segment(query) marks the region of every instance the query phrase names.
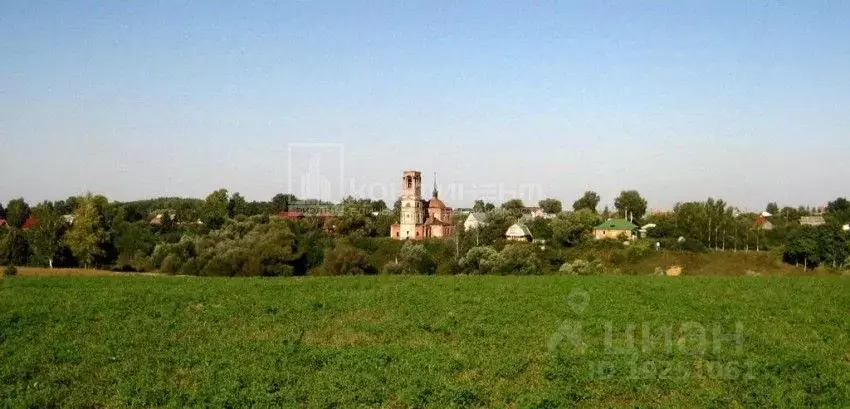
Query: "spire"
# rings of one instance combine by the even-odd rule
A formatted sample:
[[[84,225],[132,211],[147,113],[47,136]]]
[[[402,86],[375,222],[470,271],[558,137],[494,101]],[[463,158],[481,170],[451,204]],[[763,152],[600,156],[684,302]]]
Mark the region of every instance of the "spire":
[[[433,194],[432,194],[434,198],[436,198],[438,197],[438,193],[436,179],[436,172],[434,172],[434,181]]]

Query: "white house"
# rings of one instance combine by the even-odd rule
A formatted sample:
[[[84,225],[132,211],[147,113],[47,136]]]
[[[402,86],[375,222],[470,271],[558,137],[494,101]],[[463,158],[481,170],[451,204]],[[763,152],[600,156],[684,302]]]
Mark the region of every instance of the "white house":
[[[487,215],[482,212],[474,212],[469,214],[464,222],[464,230],[467,231],[474,229],[479,228],[487,224]]]

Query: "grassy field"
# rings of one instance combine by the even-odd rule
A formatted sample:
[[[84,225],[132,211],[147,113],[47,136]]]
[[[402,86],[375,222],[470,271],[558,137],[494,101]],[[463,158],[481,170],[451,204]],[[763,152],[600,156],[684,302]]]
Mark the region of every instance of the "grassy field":
[[[117,277],[13,277],[0,279],[0,407],[175,407],[198,406],[227,407],[513,407],[526,408],[585,407],[753,407],[850,406],[850,279],[839,277],[465,277],[341,277],[273,279],[219,279],[188,277],[121,276]]]

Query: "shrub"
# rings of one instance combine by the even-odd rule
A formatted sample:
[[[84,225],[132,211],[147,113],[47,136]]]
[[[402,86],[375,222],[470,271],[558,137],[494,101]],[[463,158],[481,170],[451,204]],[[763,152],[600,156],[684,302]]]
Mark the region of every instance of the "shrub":
[[[402,247],[399,256],[399,261],[402,266],[404,274],[434,274],[438,263],[422,244],[415,244],[411,242],[406,242]]]
[[[653,250],[653,243],[648,240],[637,240],[632,243],[626,250],[626,257],[630,262],[634,262],[644,258],[652,254]]]
[[[387,264],[383,267],[382,273],[385,274],[392,275],[396,275],[403,274],[404,270],[401,264],[400,264],[396,262],[391,262]]]
[[[319,273],[325,275],[357,275],[372,274],[376,273],[375,268],[368,262],[366,253],[349,245],[340,243],[332,249],[325,250],[324,261],[319,270]]]
[[[162,261],[160,268],[160,272],[167,274],[174,274],[176,273],[181,269],[182,261],[178,255],[174,253],[170,253]]]
[[[136,271],[141,272],[153,270],[153,265],[152,265],[149,257],[141,250],[137,250],[133,256],[130,260],[130,267]]]
[[[481,246],[471,248],[464,257],[461,258],[459,264],[464,273],[471,274],[494,274],[499,272],[503,264],[503,260],[499,252],[488,246]]]
[[[706,246],[698,240],[687,238],[683,242],[679,243],[679,248],[684,251],[697,252],[706,252],[707,250]]]
[[[584,276],[589,275],[596,275],[604,273],[604,269],[601,263],[597,261],[587,261],[582,259],[578,259],[571,262],[564,263],[559,270],[559,273],[570,275],[580,275]]]
[[[436,272],[437,275],[453,275],[460,274],[464,272],[457,261],[453,259],[445,262],[440,263],[437,267]]]
[[[536,254],[538,250],[536,245],[529,243],[512,243],[505,246],[500,253],[501,259],[501,274],[529,275],[540,274],[543,272],[540,259]]]
[[[17,268],[13,265],[9,265],[5,267],[3,274],[5,276],[16,276],[17,274]]]

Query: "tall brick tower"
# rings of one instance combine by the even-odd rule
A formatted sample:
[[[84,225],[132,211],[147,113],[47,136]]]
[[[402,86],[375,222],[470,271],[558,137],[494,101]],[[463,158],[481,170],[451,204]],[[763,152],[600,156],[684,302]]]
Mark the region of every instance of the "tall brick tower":
[[[403,171],[402,183],[401,210],[399,232],[399,239],[410,238],[419,238],[417,227],[424,223],[424,210],[421,195],[421,189],[422,185],[421,172],[413,170]]]

